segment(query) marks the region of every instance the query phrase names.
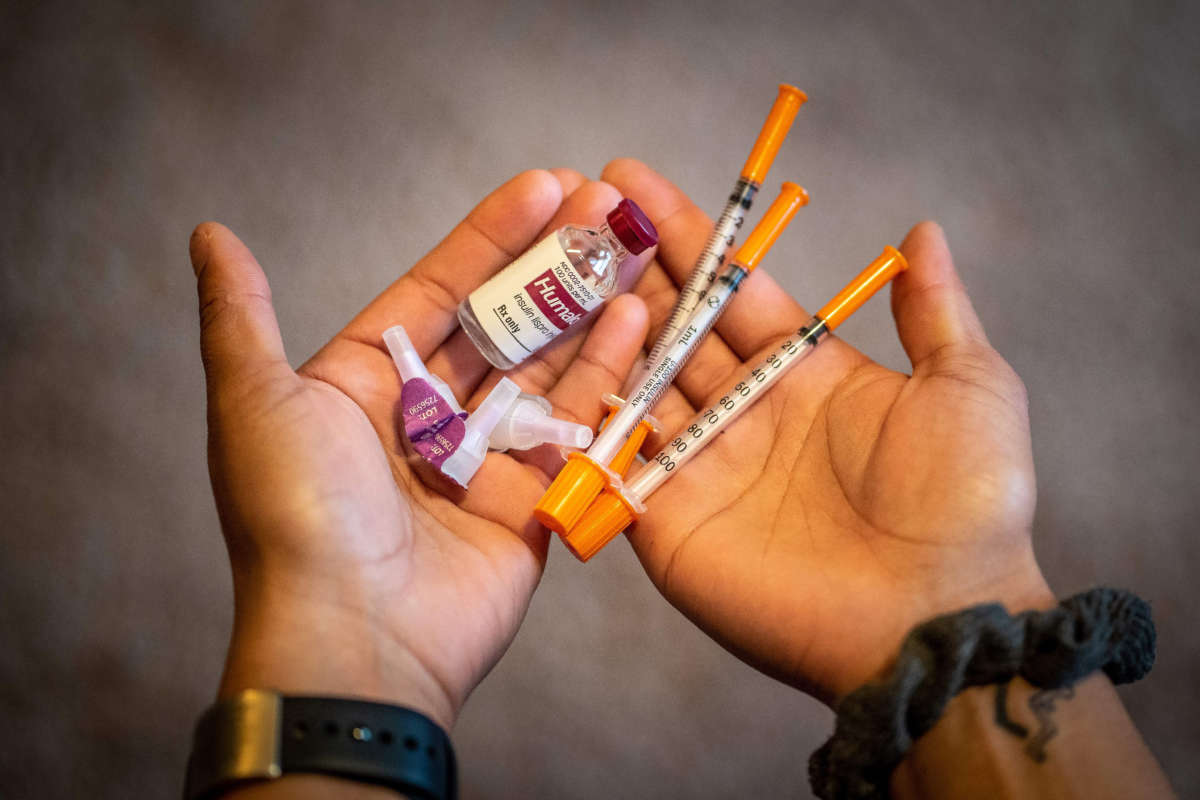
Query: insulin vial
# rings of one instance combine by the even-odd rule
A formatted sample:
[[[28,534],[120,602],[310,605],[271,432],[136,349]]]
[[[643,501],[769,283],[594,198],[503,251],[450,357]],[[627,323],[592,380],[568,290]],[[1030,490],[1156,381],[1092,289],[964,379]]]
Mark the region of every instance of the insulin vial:
[[[621,262],[658,243],[657,231],[645,214],[632,200],[624,199],[607,216],[605,224],[598,228],[564,226],[539,242],[463,300],[458,309],[458,320],[481,354],[496,368],[511,369],[597,308],[615,291]]]

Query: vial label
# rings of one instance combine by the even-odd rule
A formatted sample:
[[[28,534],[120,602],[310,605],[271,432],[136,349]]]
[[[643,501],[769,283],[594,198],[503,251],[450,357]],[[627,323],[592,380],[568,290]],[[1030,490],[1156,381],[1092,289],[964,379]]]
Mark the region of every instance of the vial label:
[[[465,435],[465,412],[457,415],[450,405],[432,385],[423,379],[415,378],[403,384],[401,392],[401,410],[405,432],[415,451],[428,461],[438,467],[459,447]]]
[[[519,363],[601,304],[604,298],[587,285],[571,264],[556,235],[551,234],[470,295],[468,301],[477,320],[492,342],[512,363]]]

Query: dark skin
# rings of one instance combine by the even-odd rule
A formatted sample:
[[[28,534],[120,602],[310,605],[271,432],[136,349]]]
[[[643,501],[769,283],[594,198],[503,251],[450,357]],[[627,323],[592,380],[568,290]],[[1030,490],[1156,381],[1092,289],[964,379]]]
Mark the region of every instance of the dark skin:
[[[735,653],[766,671],[830,702],[877,674],[909,628],[931,615],[990,598],[1022,608],[1054,602],[1033,558],[1030,533],[1036,493],[1024,389],[1014,372],[988,344],[937,225],[922,223],[902,243],[911,268],[896,278],[891,298],[900,339],[913,364],[912,376],[884,368],[833,336],[738,421],[736,436],[721,436],[660,490],[629,537],[648,574],[667,598]],[[811,316],[767,275],[754,274],[676,384],[679,388],[656,409],[672,432],[714,398],[713,392],[768,354],[783,336],[796,330]],[[639,165],[619,161],[605,175],[662,217],[671,209],[659,255],[665,274],[648,273],[640,285],[651,299],[651,319],[661,316],[666,281],[682,281],[705,228],[705,217],[680,191]],[[876,253],[847,270],[847,280]]]
[[[401,322],[433,372],[445,378],[470,409],[499,379],[456,326],[456,301],[546,232],[570,221],[593,221],[619,200],[613,188],[543,171],[521,174],[491,195],[439,246],[377,299],[307,363],[293,372],[284,356],[265,277],[246,248],[227,229],[211,223],[198,227],[191,244],[202,296],[202,344],[209,381],[211,473],[234,572],[237,613],[222,694],[266,684],[333,691],[350,682],[364,694],[420,708],[449,729],[469,692],[493,666],[514,636],[544,567],[549,535],[527,516],[547,482],[548,451],[490,455],[475,476],[472,492],[452,489],[445,481],[427,487],[414,472],[395,425],[400,380],[379,338],[386,327]],[[560,414],[596,425],[601,415],[596,392],[617,391],[646,334],[644,306],[628,295],[612,302],[596,323],[593,337],[575,337],[511,374],[524,389],[548,396]],[[337,653],[332,661],[305,653]]]
[[[431,371],[446,380],[466,409],[473,408],[499,378],[456,325],[454,310],[464,296],[546,233],[565,223],[595,224],[624,195],[638,202],[660,230],[661,245],[625,271],[640,277],[632,293],[612,300],[587,333],[564,339],[508,374],[526,390],[547,396],[559,416],[594,426],[601,420],[600,393],[617,390],[671,307],[712,222],[667,180],[636,160],[617,160],[594,182],[568,169],[522,173],[489,196],[439,245],[385,291],[298,371],[286,362],[265,276],[244,244],[215,222],[198,226],[190,244],[201,300],[202,348],[208,381],[211,475],[236,583],[235,627],[220,694],[263,685],[296,692],[361,695],[418,708],[449,730],[468,694],[498,660],[516,633],[545,564],[550,535],[529,514],[561,463],[547,447],[526,453],[490,454],[467,492],[417,476],[397,433],[398,378],[380,339],[384,328],[402,323]],[[940,227],[922,222],[901,245],[911,267],[893,282],[892,310],[913,374],[887,370],[833,336],[736,423],[736,436],[721,436],[653,496],[648,513],[628,532],[635,551],[663,595],[717,640],[753,665],[830,703],[885,670],[907,630],[932,615],[984,601],[1001,601],[1014,611],[1054,604],[1030,545],[1035,488],[1025,391],[1016,375],[989,345],[953,264]],[[668,433],[681,426],[727,382],[810,316],[762,269],[755,272],[655,410]],[[247,793],[339,791],[369,795],[380,791],[322,778],[290,778]]]

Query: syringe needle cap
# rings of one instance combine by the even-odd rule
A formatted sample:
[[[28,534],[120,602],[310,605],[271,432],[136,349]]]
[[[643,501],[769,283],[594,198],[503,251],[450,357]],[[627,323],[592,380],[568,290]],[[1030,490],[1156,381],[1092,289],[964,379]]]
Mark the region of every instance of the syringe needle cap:
[[[761,130],[758,138],[741,172],[741,178],[759,186],[763,182],[791,126],[800,107],[807,99],[806,94],[795,86],[780,84],[777,98]]]
[[[838,326],[898,273],[908,268],[908,264],[904,256],[895,248],[889,245],[884,250],[882,254],[876,259],[819,311],[817,315],[826,322],[826,326],[830,331]]]
[[[612,539],[636,520],[637,516],[616,491],[607,488],[592,503],[578,522],[562,539],[566,548],[581,561],[586,562]]]
[[[647,435],[659,427],[648,414],[634,429],[605,469],[601,469],[587,454],[575,452],[569,454],[567,461],[535,507],[533,515],[540,523],[562,536],[573,528],[602,489],[609,485],[612,476],[625,476]]]
[[[735,255],[733,260],[751,272],[765,256],[799,209],[809,203],[809,196],[805,189],[797,184],[784,181],[779,195]]]
[[[585,454],[574,452],[569,454],[567,461],[535,507],[533,513],[534,518],[543,525],[562,536],[575,525],[592,501],[610,481],[607,472]]]

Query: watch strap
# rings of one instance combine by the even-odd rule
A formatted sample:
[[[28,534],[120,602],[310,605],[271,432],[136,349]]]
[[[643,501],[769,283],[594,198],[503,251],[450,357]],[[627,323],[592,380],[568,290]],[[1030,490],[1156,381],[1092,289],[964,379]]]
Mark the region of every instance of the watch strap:
[[[246,690],[209,708],[197,724],[184,797],[189,800],[209,797],[242,782],[273,779],[292,773],[320,773],[388,787],[414,800],[453,800],[457,795],[455,756],[449,738],[439,726],[423,714],[407,708],[356,699],[307,696],[286,696],[267,690]]]

